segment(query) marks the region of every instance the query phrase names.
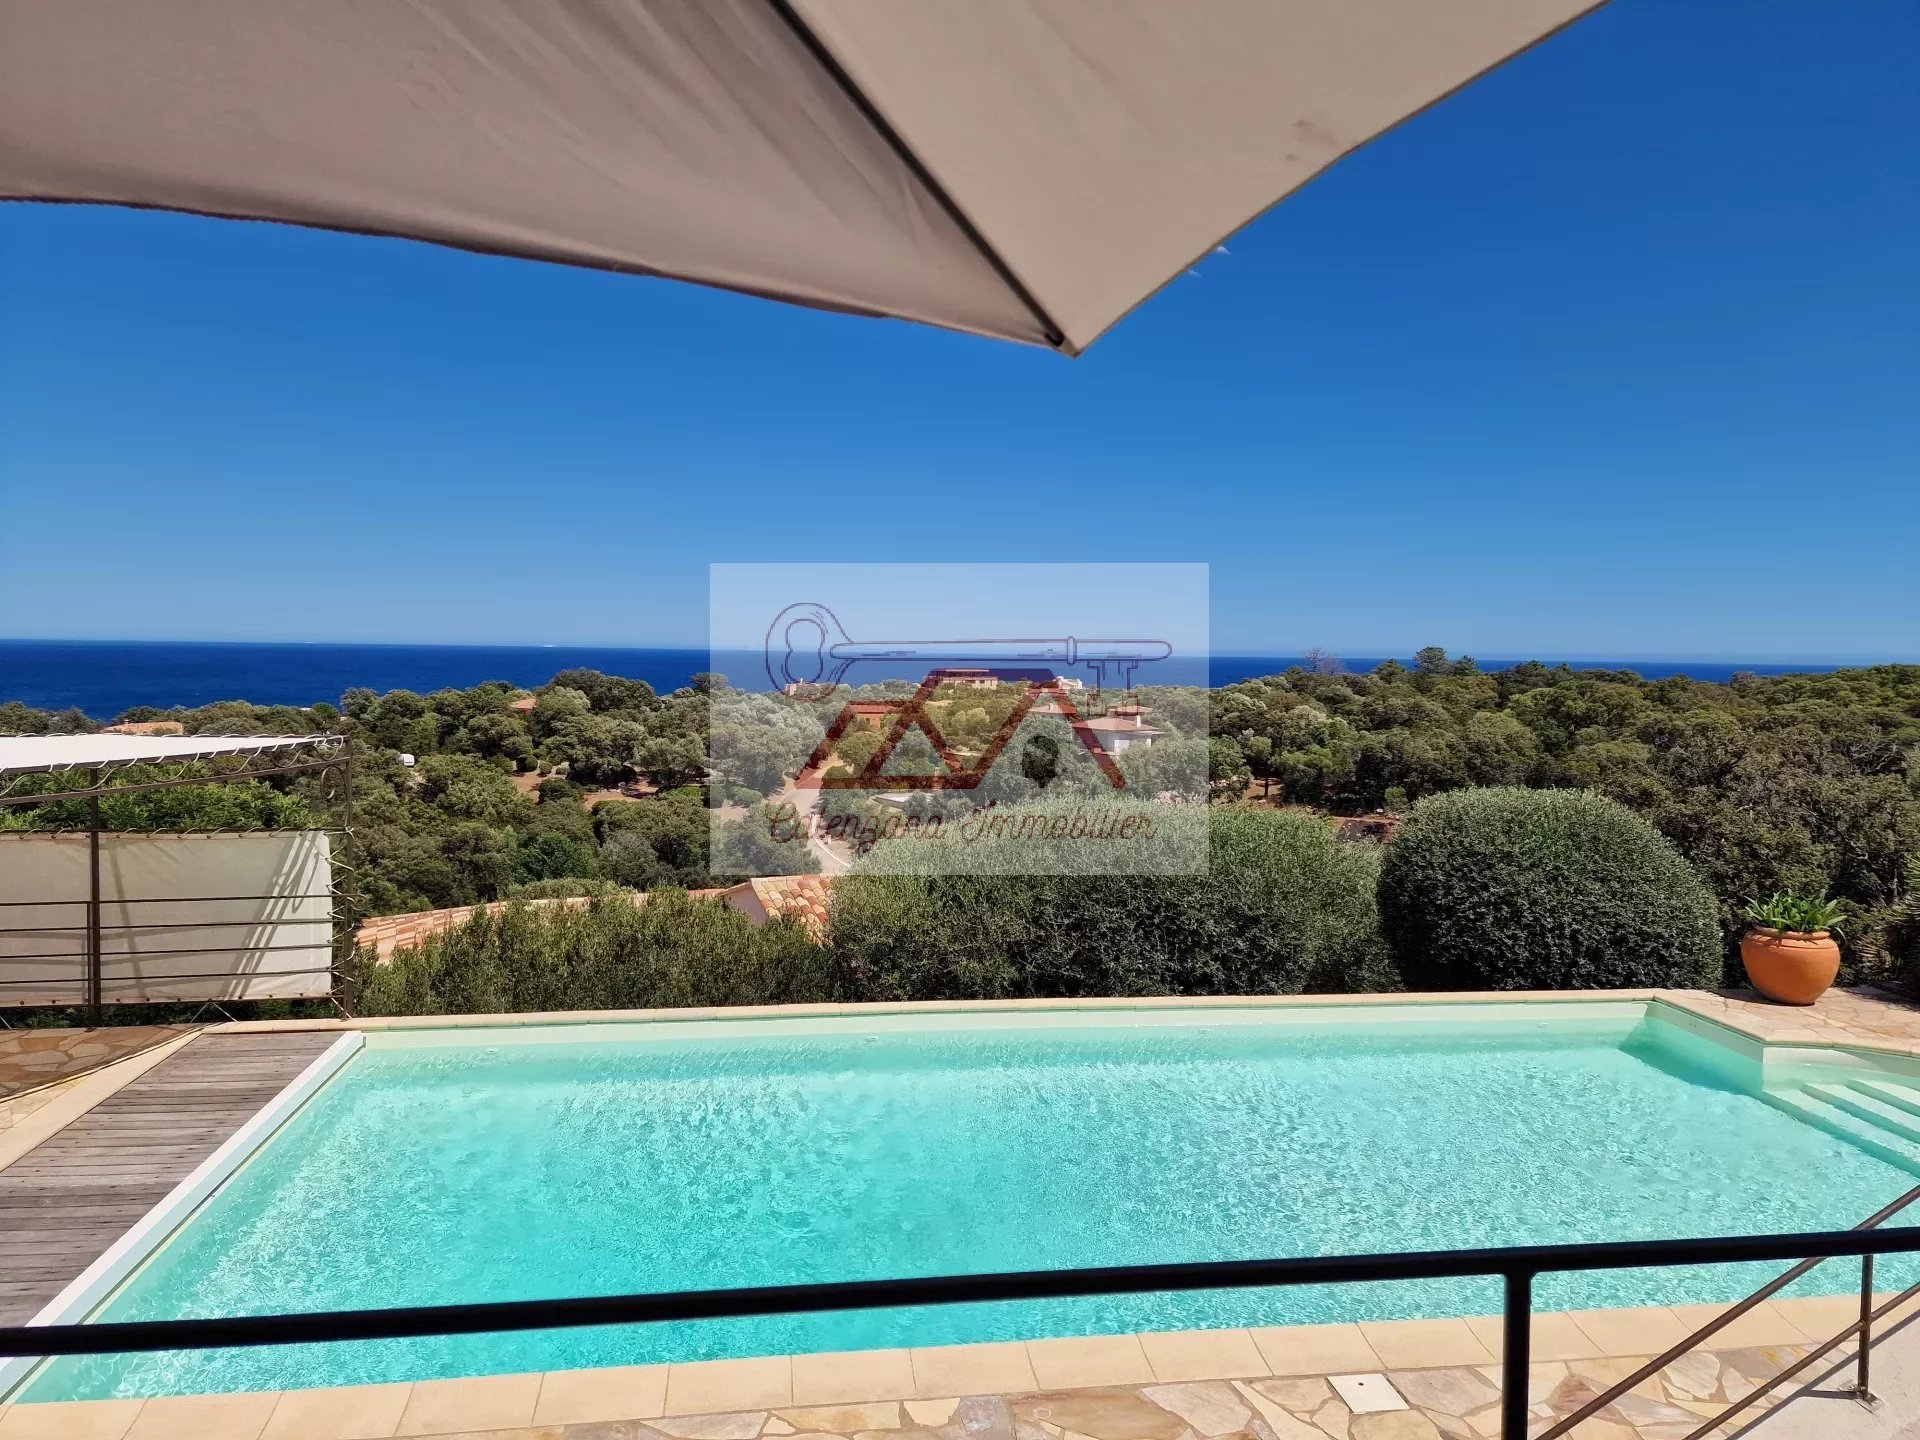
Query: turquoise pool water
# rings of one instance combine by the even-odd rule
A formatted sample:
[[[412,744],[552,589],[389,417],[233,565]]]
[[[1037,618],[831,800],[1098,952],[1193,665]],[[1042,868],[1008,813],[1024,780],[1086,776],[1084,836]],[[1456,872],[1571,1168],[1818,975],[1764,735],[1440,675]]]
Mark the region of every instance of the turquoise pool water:
[[[812,1036],[740,1026],[723,1039],[367,1048],[178,1233],[97,1317],[127,1320],[1161,1261],[1829,1228],[1863,1217],[1912,1185],[1911,1175],[1714,1080],[1695,1040],[1656,1022],[1423,1034],[1375,1026],[1186,1023]],[[60,1399],[306,1386],[671,1360],[1155,1329],[1483,1313],[1499,1308],[1494,1281],[1135,1297],[63,1361],[42,1371],[29,1398]],[[1549,1276],[1538,1288],[1541,1307],[1568,1308],[1737,1298],[1779,1266]],[[1845,1291],[1857,1273],[1834,1261],[1817,1290]]]

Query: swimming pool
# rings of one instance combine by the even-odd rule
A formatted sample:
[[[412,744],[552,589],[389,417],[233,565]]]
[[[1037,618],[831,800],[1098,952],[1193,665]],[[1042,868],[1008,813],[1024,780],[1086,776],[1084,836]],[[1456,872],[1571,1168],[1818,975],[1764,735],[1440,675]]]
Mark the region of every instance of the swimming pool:
[[[1833,1228],[1859,1219],[1914,1185],[1912,1173],[1769,1105],[1734,1081],[1724,1051],[1635,1003],[978,1013],[379,1033],[95,1315],[102,1320],[240,1314],[1147,1262]],[[1497,1281],[1444,1281],[961,1306],[585,1330],[63,1360],[45,1367],[26,1394],[36,1400],[269,1389],[635,1363],[1098,1333],[1486,1313],[1499,1309]],[[1780,1266],[1543,1276],[1535,1306],[1556,1309],[1736,1299]],[[1815,1272],[1813,1292],[1846,1290],[1855,1273],[1839,1263]]]

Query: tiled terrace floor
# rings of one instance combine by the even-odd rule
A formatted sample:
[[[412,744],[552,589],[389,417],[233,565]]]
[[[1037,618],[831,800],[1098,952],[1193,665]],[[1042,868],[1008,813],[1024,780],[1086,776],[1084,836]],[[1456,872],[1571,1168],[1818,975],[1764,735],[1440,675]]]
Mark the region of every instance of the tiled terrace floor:
[[[1728,1024],[1756,1038],[1777,1043],[1858,1044],[1920,1052],[1920,1003],[1889,991],[1867,988],[1854,990],[1830,989],[1814,1006],[1798,1007],[1773,1004],[1749,989],[1718,992],[1668,992],[1688,1009]]]
[[[15,1029],[0,1031],[0,1105],[28,1090],[65,1080],[160,1044],[190,1028],[178,1026],[128,1026],[124,1027]]]

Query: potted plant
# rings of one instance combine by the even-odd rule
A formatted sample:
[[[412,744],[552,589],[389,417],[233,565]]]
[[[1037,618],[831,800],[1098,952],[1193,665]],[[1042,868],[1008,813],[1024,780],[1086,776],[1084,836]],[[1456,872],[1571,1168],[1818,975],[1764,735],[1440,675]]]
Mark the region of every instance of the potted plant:
[[[1834,936],[1846,923],[1845,904],[1825,897],[1808,898],[1781,891],[1764,901],[1749,903],[1743,914],[1752,927],[1741,939],[1740,950],[1747,977],[1757,991],[1776,1002],[1794,1005],[1812,1005],[1831,984],[1838,973],[1842,953]]]

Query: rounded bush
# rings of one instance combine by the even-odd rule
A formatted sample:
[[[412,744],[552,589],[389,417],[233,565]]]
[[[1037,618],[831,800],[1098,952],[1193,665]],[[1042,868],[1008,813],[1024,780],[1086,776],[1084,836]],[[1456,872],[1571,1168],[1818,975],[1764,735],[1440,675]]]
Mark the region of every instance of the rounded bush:
[[[1476,990],[1695,987],[1717,984],[1722,972],[1722,944],[1714,897],[1677,850],[1643,818],[1595,792],[1494,788],[1443,793],[1418,802],[1384,859],[1379,896],[1383,930],[1408,987],[1419,990]]]
[[[835,882],[830,939],[859,997],[870,1001],[1380,990],[1396,987],[1378,932],[1375,906],[1378,848],[1341,841],[1324,821],[1294,813],[1216,810],[1195,813],[1211,856],[1207,874],[1186,875],[926,873],[944,868],[921,855],[913,873],[888,873],[888,848],[928,842],[882,841],[872,864]],[[969,856],[942,856],[962,871]]]

